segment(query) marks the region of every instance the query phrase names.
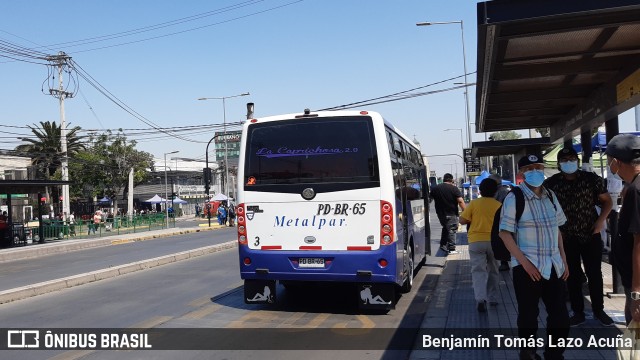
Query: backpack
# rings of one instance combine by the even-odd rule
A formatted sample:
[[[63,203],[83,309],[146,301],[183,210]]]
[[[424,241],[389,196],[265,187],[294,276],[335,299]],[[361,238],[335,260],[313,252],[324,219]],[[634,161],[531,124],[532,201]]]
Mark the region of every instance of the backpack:
[[[511,261],[511,255],[499,235],[499,228],[501,216],[502,204],[497,210],[494,216],[491,232],[491,246],[496,260],[503,261]],[[524,210],[525,203],[523,191],[518,187],[514,187],[511,191],[515,197],[516,212],[515,217],[516,224],[520,219]],[[546,187],[545,189],[551,201],[555,211],[558,211],[552,194]]]

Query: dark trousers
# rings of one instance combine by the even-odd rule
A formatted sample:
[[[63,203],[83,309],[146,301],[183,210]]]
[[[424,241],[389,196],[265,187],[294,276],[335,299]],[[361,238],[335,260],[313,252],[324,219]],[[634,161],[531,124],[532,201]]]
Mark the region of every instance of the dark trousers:
[[[549,280],[533,281],[520,264],[513,268],[513,281],[514,289],[518,305],[518,316],[517,320],[518,330],[518,336],[521,338],[537,337],[539,308],[539,300],[542,299],[548,315],[546,320],[547,326],[547,335],[551,337],[556,343],[558,338],[564,338],[568,337],[569,331],[569,318],[562,291],[564,286],[563,281],[559,279],[554,268],[552,271]],[[564,348],[552,348],[546,347],[544,355],[546,359],[563,359]],[[536,350],[530,349],[521,349],[521,353],[531,352]]]
[[[439,220],[442,227],[442,231],[441,235],[440,246],[446,246],[450,250],[455,250],[456,244],[456,235],[458,227],[458,217],[455,215],[438,215]]]
[[[583,263],[588,282],[592,307],[594,312],[598,312],[604,310],[603,297],[603,280],[601,268],[602,254],[602,245],[600,233],[591,235],[588,239],[563,234],[564,247],[570,274],[567,283],[571,307],[574,313],[579,314],[584,314],[584,298],[582,292],[581,262]]]

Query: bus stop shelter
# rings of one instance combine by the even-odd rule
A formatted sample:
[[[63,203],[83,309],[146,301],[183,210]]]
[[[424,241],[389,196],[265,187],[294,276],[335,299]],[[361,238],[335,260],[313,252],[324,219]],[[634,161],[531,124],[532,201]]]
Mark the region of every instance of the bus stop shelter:
[[[33,180],[0,180],[0,194],[6,194],[8,213],[8,228],[0,239],[0,245],[6,245],[13,246],[16,242],[25,243],[24,224],[13,223],[12,202],[12,195],[19,194],[27,194],[31,196],[37,194],[37,200],[39,204],[41,198],[47,187],[60,186],[70,183],[67,181]],[[40,242],[44,242],[42,216],[44,213],[40,205],[37,212],[39,223],[38,229]],[[5,244],[5,241],[9,241],[9,244]]]
[[[593,129],[605,124],[607,142],[619,132],[618,115],[640,104],[640,0],[494,0],[477,3],[478,40],[476,95],[476,132],[485,132],[542,128],[550,128],[549,141],[572,146],[573,137],[580,135],[583,152],[583,163],[588,162],[592,155],[591,140]],[[623,292],[620,283],[614,278],[614,294]],[[526,147],[514,149],[513,155],[523,155]],[[489,145],[474,143],[473,147],[480,149]]]
[[[591,141],[592,130],[605,123],[608,139],[618,133],[617,116],[640,103],[640,0],[599,0],[593,1],[571,0],[560,1],[548,0],[495,0],[477,3],[478,36],[476,111],[476,132],[485,132],[540,128],[550,128],[549,143],[570,142],[574,136],[581,135],[585,144]],[[490,143],[473,143],[481,154],[490,150]],[[590,147],[583,146],[584,150],[589,152]],[[523,152],[525,147],[517,150]]]

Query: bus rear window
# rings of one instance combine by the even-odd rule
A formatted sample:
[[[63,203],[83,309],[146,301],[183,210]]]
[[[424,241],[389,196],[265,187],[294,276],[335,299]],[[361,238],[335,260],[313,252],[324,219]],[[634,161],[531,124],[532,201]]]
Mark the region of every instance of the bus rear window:
[[[247,144],[245,166],[245,185],[316,183],[345,182],[349,183],[379,181],[376,151],[371,117],[337,117],[314,119],[290,120],[250,125],[247,134]]]

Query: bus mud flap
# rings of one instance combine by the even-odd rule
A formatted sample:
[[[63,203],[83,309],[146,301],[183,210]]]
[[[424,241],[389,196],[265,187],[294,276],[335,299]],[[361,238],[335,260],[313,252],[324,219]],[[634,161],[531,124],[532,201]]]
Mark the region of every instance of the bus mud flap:
[[[363,283],[358,284],[359,306],[360,309],[388,310],[395,309],[395,291],[396,287],[395,284],[385,284]]]
[[[244,295],[245,303],[250,304],[274,304],[276,301],[276,280],[258,280],[246,279],[244,285]]]

